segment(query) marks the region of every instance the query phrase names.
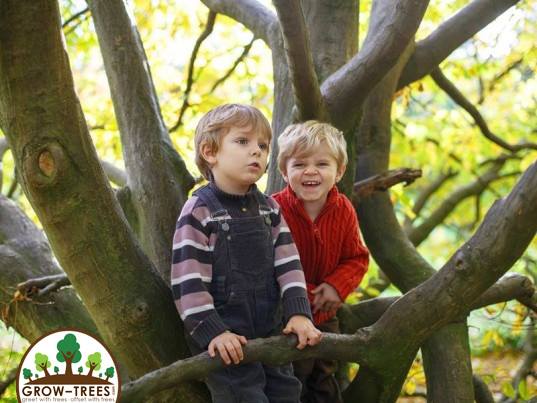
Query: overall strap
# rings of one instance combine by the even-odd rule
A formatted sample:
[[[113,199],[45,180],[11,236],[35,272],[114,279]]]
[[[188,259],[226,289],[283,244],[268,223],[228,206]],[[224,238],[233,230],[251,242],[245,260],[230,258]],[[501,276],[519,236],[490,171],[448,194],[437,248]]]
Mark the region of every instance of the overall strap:
[[[270,226],[271,224],[271,220],[270,215],[273,211],[273,210],[268,204],[265,196],[262,192],[257,189],[255,189],[254,193],[257,201],[258,203],[260,215],[264,217],[266,224]]]
[[[216,196],[213,190],[208,186],[210,185],[206,185],[196,190],[193,194],[201,199],[207,206],[211,214],[211,218],[216,220],[220,220],[229,215],[228,213]]]

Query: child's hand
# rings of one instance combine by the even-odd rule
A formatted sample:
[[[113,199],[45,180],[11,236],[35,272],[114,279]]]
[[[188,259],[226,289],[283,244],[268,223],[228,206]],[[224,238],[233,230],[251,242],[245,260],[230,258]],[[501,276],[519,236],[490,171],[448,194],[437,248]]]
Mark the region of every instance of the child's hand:
[[[283,330],[284,334],[294,333],[298,336],[298,340],[297,349],[303,349],[307,345],[313,346],[319,343],[322,337],[322,333],[314,326],[310,319],[305,316],[299,315],[295,315],[290,318],[286,326]]]
[[[233,363],[238,364],[243,358],[242,344],[243,345],[247,344],[247,339],[243,336],[227,331],[212,339],[208,347],[208,352],[211,357],[215,357],[217,350],[225,364],[228,365],[233,361]]]
[[[322,283],[313,290],[311,291],[314,295],[313,306],[313,312],[314,314],[320,311],[328,312],[329,311],[336,310],[343,304],[335,288],[330,285],[326,283]]]

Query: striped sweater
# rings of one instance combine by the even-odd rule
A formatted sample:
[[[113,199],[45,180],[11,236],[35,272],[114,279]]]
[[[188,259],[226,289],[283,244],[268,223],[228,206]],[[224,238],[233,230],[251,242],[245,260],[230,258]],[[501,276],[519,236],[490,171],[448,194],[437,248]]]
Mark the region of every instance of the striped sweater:
[[[213,252],[216,243],[218,223],[211,219],[209,210],[203,201],[194,195],[186,202],[178,219],[173,240],[171,279],[174,301],[187,331],[201,348],[206,348],[211,339],[229,329],[219,316],[214,306],[213,297],[208,290],[212,279]],[[304,274],[300,264],[299,255],[287,225],[280,212],[278,204],[272,198],[265,196],[271,211],[272,232],[274,243],[274,273],[280,288],[285,322],[293,315],[301,314],[311,318],[311,313],[307,296]],[[259,215],[258,205],[252,190],[244,196],[230,195],[211,185],[217,196],[232,217]]]

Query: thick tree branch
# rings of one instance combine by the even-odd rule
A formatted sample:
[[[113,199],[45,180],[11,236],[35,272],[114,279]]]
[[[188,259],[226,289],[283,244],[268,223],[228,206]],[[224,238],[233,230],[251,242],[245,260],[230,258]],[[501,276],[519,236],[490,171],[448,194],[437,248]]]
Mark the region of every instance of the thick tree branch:
[[[92,14],[110,88],[115,112],[120,132],[123,156],[133,203],[138,219],[139,225],[137,234],[143,249],[157,268],[162,277],[168,281],[171,255],[169,246],[181,206],[186,200],[188,190],[193,186],[194,180],[180,156],[174,149],[162,117],[147,58],[135,23],[125,1],[121,0],[89,0],[88,4]]]
[[[3,138],[0,138],[0,192],[1,194],[3,183],[3,159],[4,155],[9,148],[9,146],[5,137],[1,137]]]
[[[57,258],[97,326],[101,336],[126,366],[132,376],[138,376],[186,355],[186,346],[181,344],[182,327],[168,286],[157,274],[155,268],[140,248],[122,213],[100,165],[76,95],[68,58],[63,44],[58,3],[45,0],[23,1],[7,0],[0,3],[0,119],[8,137],[23,189],[42,225]],[[112,42],[121,50],[125,36],[117,35]],[[124,101],[128,104],[145,99],[140,93]],[[111,29],[120,24],[115,19]],[[36,276],[28,276],[17,283]],[[107,6],[116,2],[106,1]],[[146,155],[152,151],[145,148]],[[170,221],[174,227],[175,218]]]
[[[217,15],[213,10],[209,10],[206,25],[204,29],[196,41],[191,54],[187,76],[187,84],[183,96],[183,102],[176,123],[168,130],[172,132],[176,131],[183,123],[183,118],[186,111],[190,105],[189,102],[189,97],[194,81],[194,70],[196,58],[202,43],[212,33]]]
[[[375,86],[397,62],[414,35],[422,19],[428,4],[428,0],[375,0],[372,8],[368,33],[361,50],[346,64],[325,80],[321,88],[329,114],[334,124],[342,130],[349,129],[354,125],[357,113],[363,104],[367,96]]]
[[[468,311],[480,295],[511,267],[522,254],[535,235],[537,228],[537,210],[534,206],[537,202],[537,163],[533,163],[525,172],[507,197],[496,202],[488,212],[483,222],[471,239],[460,248],[438,273],[422,284],[408,292],[388,308],[385,314],[371,327],[371,338],[377,337],[385,342],[393,337],[406,339],[417,336],[419,343],[451,320]],[[417,309],[421,304],[428,309]],[[409,345],[407,349],[412,350],[416,347]]]
[[[37,278],[45,276],[60,276],[64,275],[54,258],[47,240],[43,234],[29,218],[9,199],[0,195],[0,309],[6,316],[1,318],[7,326],[12,326],[24,337],[31,342],[40,337],[44,334],[61,327],[78,327],[97,335],[96,327],[85,308],[73,289],[64,289],[51,295],[40,297],[34,296],[36,301],[31,301],[23,294],[17,292],[17,284],[32,278]]]
[[[420,245],[438,225],[442,223],[449,214],[464,200],[469,197],[482,193],[488,186],[492,182],[500,178],[499,173],[505,161],[505,160],[495,163],[489,170],[479,177],[473,182],[457,189],[449,196],[422,222],[418,225],[408,229],[407,234],[410,241],[416,246]]]
[[[230,69],[220,78],[214,83],[210,91],[210,93],[214,92],[217,88],[227,80],[233,73],[241,62],[246,58],[249,53],[252,46],[256,39],[257,38],[253,37],[249,44],[244,47],[243,51],[235,61]]]
[[[343,361],[364,362],[366,341],[359,335],[339,335],[324,332],[322,342],[313,347],[307,347],[303,350],[299,350],[295,347],[297,343],[297,336],[277,336],[261,339],[250,340],[243,348],[244,356],[242,363],[260,361],[269,365],[278,365],[299,359],[314,357],[329,359],[338,359]],[[178,361],[166,367],[152,372],[122,387],[122,400],[130,402],[140,402],[157,391],[176,386],[179,383],[188,380],[201,380],[210,372],[225,367],[220,358],[210,358],[207,351],[191,358]]]
[[[384,298],[375,298],[360,302],[353,305],[344,305],[339,309],[337,314],[341,323],[342,333],[348,334],[352,334],[361,328],[373,325],[384,313],[390,306],[402,297],[386,297]],[[537,295],[535,287],[529,278],[518,274],[514,274],[503,277],[499,280],[474,301],[470,307],[468,312],[491,305],[516,299],[531,298]]]
[[[403,87],[426,76],[456,49],[520,0],[474,0],[443,23],[425,39],[417,43],[416,47],[399,80],[398,89]]]
[[[278,21],[276,15],[256,0],[201,0],[207,7],[216,13],[225,15],[235,20],[243,25],[251,31],[256,38],[260,38],[271,48],[275,39],[275,33],[279,32]]]
[[[301,6],[300,0],[273,0],[277,13],[282,31],[287,60],[290,71],[297,110],[297,116],[294,117],[298,122],[313,119],[327,121],[326,111],[321,94],[317,76],[314,67],[309,38],[304,17]]]
[[[493,133],[492,133],[483,117],[478,110],[457,88],[442,72],[439,68],[435,68],[430,72],[431,76],[435,82],[441,89],[447,93],[452,100],[468,112],[480,129],[483,135],[491,141],[503,148],[509,151],[514,152],[525,149],[532,149],[537,150],[537,144],[533,143],[523,143],[512,145],[503,140]]]
[[[4,379],[0,380],[0,397],[3,397],[2,396],[6,390],[16,379],[18,371],[18,370],[17,366],[7,373],[7,374]]]
[[[474,387],[475,399],[476,403],[495,403],[493,396],[487,385],[481,378],[474,374],[472,378]]]
[[[355,183],[354,186],[354,196],[353,200],[356,204],[361,199],[365,198],[377,191],[384,191],[397,184],[404,182],[406,187],[422,175],[422,171],[419,169],[403,168],[398,169],[390,170],[381,174],[375,175]]]

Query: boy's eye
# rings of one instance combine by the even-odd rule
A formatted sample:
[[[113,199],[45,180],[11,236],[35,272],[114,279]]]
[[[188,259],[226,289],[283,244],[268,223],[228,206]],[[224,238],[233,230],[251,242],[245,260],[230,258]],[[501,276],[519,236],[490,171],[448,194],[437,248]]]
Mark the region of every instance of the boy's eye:
[[[235,140],[238,144],[240,144],[244,145],[248,143],[248,140],[245,138],[239,138]]]
[[[294,167],[303,167],[304,165],[304,164],[300,162],[296,162],[291,165]]]
[[[324,166],[328,166],[329,165],[328,162],[322,162],[318,163],[318,165],[324,167]]]
[[[260,142],[259,147],[261,150],[265,150],[268,149],[268,144],[266,143],[261,143]]]

